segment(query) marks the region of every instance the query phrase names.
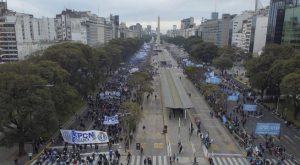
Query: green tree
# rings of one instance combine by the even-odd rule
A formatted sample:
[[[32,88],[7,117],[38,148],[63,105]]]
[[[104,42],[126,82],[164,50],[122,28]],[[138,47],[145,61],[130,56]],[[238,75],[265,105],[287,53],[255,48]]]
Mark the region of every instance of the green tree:
[[[54,109],[54,104],[51,99],[51,93],[49,89],[41,85],[48,83],[46,81],[35,75],[22,75],[10,72],[11,73],[0,73],[0,109],[4,111],[1,114],[1,127],[0,125],[1,132],[3,132],[5,137],[2,142],[7,145],[13,145],[16,141],[19,145],[19,155],[24,155],[25,151],[24,146],[25,142],[32,142],[40,137],[49,133],[56,127],[57,123],[55,116]]]
[[[214,59],[212,64],[218,69],[221,70],[222,76],[224,73],[224,71],[233,67],[233,63],[231,59],[227,57],[219,57]]]
[[[294,119],[296,119],[298,114],[300,110],[300,72],[294,72],[285,76],[282,80],[281,85],[280,83],[280,88],[283,94],[290,96],[293,103],[294,109]]]

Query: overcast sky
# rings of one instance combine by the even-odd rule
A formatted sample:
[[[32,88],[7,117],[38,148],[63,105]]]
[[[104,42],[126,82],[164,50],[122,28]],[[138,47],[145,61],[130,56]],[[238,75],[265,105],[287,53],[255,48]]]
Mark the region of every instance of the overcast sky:
[[[164,32],[168,29],[172,29],[172,25],[176,25],[179,27],[181,19],[190,17],[191,16],[195,18],[195,22],[199,24],[202,18],[210,18],[210,13],[215,11],[219,12],[219,18],[222,13],[238,14],[245,10],[254,10],[255,4],[255,0],[7,0],[9,9],[19,12],[23,12],[32,14],[36,17],[40,17],[44,16],[49,17],[55,17],[55,14],[59,14],[64,8],[86,11],[90,11],[101,16],[106,17],[110,14],[119,15],[121,22],[126,22],[126,25],[131,25],[140,22],[144,27],[148,24],[152,25],[153,30],[157,25],[157,16],[159,15],[161,19],[161,31]],[[269,0],[260,0],[263,5],[265,6],[269,5]]]

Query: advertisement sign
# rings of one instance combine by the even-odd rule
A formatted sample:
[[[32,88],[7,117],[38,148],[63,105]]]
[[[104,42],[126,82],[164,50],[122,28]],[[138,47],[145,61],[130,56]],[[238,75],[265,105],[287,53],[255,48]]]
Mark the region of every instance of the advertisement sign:
[[[108,125],[114,125],[119,123],[118,116],[119,115],[114,115],[116,116],[104,116],[104,120],[103,124]]]
[[[244,104],[243,107],[244,112],[245,111],[252,112],[256,111],[257,107],[257,105],[255,104]]]
[[[62,130],[62,128],[60,131],[63,138],[65,142],[72,144],[83,144],[106,143],[110,141],[106,132],[94,130],[86,131],[67,130]]]
[[[262,134],[275,135],[279,135],[280,133],[280,123],[257,123],[256,126],[255,133],[258,134]]]

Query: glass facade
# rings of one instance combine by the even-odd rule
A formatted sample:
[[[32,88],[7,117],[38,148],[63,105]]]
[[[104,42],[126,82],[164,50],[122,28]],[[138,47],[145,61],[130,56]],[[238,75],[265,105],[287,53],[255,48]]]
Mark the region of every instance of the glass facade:
[[[285,12],[284,24],[283,31],[282,42],[284,43],[291,44],[294,48],[299,49],[300,49],[300,6],[296,6],[298,7],[287,8]]]

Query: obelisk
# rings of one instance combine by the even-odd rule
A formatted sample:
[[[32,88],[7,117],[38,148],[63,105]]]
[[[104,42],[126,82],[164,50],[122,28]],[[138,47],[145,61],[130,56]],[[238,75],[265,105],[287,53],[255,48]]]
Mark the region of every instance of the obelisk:
[[[159,44],[160,44],[160,18],[158,15],[158,21],[157,34],[157,38],[156,43]]]

